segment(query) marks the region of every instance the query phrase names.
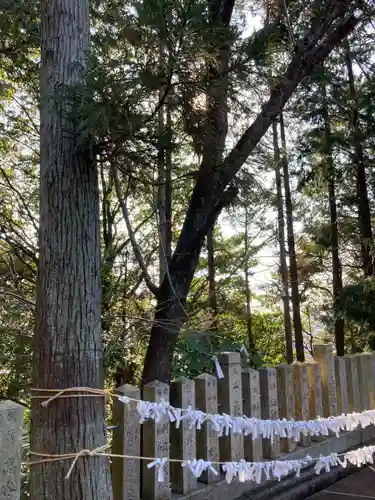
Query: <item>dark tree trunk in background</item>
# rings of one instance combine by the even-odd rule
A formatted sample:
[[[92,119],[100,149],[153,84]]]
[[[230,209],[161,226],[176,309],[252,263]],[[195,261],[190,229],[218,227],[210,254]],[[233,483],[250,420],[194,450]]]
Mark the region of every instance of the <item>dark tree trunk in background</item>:
[[[299,284],[294,232],[293,221],[293,208],[290,185],[289,174],[289,169],[286,144],[285,129],[282,112],[280,115],[280,128],[282,148],[282,156],[283,174],[285,197],[287,235],[289,259],[289,267],[291,286],[291,291],[293,315],[293,323],[295,339],[296,355],[298,361],[305,362],[303,335],[303,331],[301,317],[300,305]]]
[[[255,352],[256,348],[255,341],[253,334],[252,323],[251,297],[250,277],[249,258],[249,254],[250,250],[249,245],[249,236],[248,232],[249,220],[248,211],[245,207],[245,233],[244,237],[245,243],[245,285],[246,307],[246,319],[248,339],[249,351],[251,353]]]
[[[351,106],[352,116],[351,125],[353,149],[353,163],[356,169],[356,192],[358,208],[358,218],[361,243],[362,267],[364,276],[374,276],[375,272],[373,252],[372,246],[373,242],[373,238],[366,177],[366,169],[362,142],[363,138],[359,121],[359,106],[358,97],[355,85],[352,60],[350,49],[349,42],[345,42],[345,51],[350,97],[352,102]]]
[[[325,146],[325,159],[327,172],[326,173],[327,184],[329,203],[331,227],[331,246],[332,264],[333,292],[335,316],[335,341],[337,356],[345,356],[345,344],[344,319],[337,315],[337,306],[338,298],[343,286],[342,279],[342,268],[339,253],[339,236],[336,198],[335,187],[335,168],[332,153],[332,138],[327,100],[325,88],[323,86],[323,107],[324,129],[325,136],[324,140]]]
[[[104,165],[100,165],[100,173],[102,193],[101,207],[102,217],[103,255],[101,266],[102,288],[102,299],[101,303],[102,319],[102,332],[109,332],[112,322],[109,318],[109,314],[112,292],[111,279],[116,255],[114,245],[114,233],[115,213],[112,208],[110,200],[113,190],[113,179],[111,175],[106,180]]]
[[[81,386],[103,388],[103,378],[100,311],[101,307],[100,272],[99,196],[97,170],[89,151],[77,146],[77,126],[68,116],[73,107],[61,95],[68,87],[79,83],[89,47],[89,6],[87,0],[51,0],[42,2],[41,23],[41,111],[40,212],[39,259],[32,384],[34,388],[56,389]],[[36,398],[32,404],[31,451],[53,455],[79,452],[84,449],[92,450],[106,443],[105,428],[105,409],[103,397],[57,399],[43,408]],[[69,480],[64,478],[72,462],[63,460],[31,467],[31,499],[36,500],[66,500],[99,499],[108,500],[112,498],[108,458],[86,457],[78,458]]]
[[[210,311],[212,318],[211,329],[216,331],[217,327],[217,317],[218,313],[217,298],[216,287],[215,274],[215,265],[214,242],[214,235],[213,237],[214,229],[211,227],[207,234],[207,245],[208,267],[208,275],[209,297],[209,305]]]
[[[232,201],[236,193],[232,185],[236,175],[266,132],[274,119],[278,116],[302,79],[311,72],[312,68],[321,63],[329,54],[358,24],[358,19],[353,15],[347,16],[349,10],[353,11],[352,1],[347,0],[332,0],[327,10],[322,18],[312,20],[311,27],[296,45],[294,55],[285,73],[272,90],[270,98],[254,121],[246,130],[226,158],[213,168],[212,161],[203,159],[176,247],[170,262],[168,279],[164,279],[158,296],[154,322],[144,365],[143,378],[144,384],[153,380],[170,381],[173,354],[181,326],[186,318],[184,307],[203,244],[209,230],[214,224],[222,209]],[[214,10],[220,14],[216,25],[220,30],[223,26],[229,26],[233,5],[231,1],[216,1]],[[228,49],[225,42],[220,53],[224,60],[223,65],[217,65],[217,72],[225,65],[225,59]],[[315,2],[314,5],[321,6],[321,2]],[[337,20],[334,29],[331,25]],[[321,41],[328,32],[328,37]],[[211,135],[209,127],[206,132]]]
[[[276,119],[272,123],[274,157],[276,184],[276,195],[278,218],[278,236],[280,260],[280,274],[282,285],[282,293],[283,309],[286,351],[286,358],[288,363],[293,363],[293,339],[291,318],[290,311],[289,281],[288,276],[288,270],[285,245],[285,231],[284,208],[282,187],[281,162]]]
[[[229,47],[227,43],[223,43],[218,49],[216,57],[216,64],[209,64],[207,70],[211,83],[208,89],[206,100],[206,124],[203,136],[202,163],[205,167],[207,174],[215,170],[222,162],[224,154],[226,137],[228,130],[228,112],[227,105],[228,87]],[[215,276],[214,237],[214,227],[213,225],[208,229],[207,236],[208,268],[209,292],[209,305],[213,319],[212,328],[216,330],[217,324],[217,300]],[[219,26],[223,29],[228,29],[232,14],[234,4],[234,0],[209,0],[208,3],[210,22],[212,27]],[[224,32],[221,36],[225,36]]]
[[[171,113],[168,98],[166,102],[159,110],[159,140],[158,163],[158,184],[157,207],[159,230],[159,250],[160,284],[163,280],[171,257],[172,231],[172,195],[171,172],[172,168],[171,147]],[[162,99],[165,91],[164,87],[160,93],[160,99]]]

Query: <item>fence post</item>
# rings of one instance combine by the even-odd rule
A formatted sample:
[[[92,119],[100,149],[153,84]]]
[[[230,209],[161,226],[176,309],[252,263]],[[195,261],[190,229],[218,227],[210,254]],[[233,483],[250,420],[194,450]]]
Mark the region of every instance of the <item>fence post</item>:
[[[367,355],[361,353],[354,355],[357,359],[358,373],[359,385],[360,399],[361,411],[368,410],[370,409],[370,389],[371,375],[369,371],[369,366],[367,360]]]
[[[143,457],[162,458],[169,458],[170,452],[170,422],[164,422],[158,423],[155,421],[151,420],[145,422],[142,427],[143,432],[142,443]],[[170,498],[170,465],[168,461],[164,467],[164,483],[157,482],[158,471],[156,467],[150,469],[146,466],[151,462],[144,460],[142,471],[142,500],[166,500]],[[159,381],[153,381],[143,387],[143,399],[152,402],[160,402],[163,400],[169,403],[169,385]]]
[[[23,407],[11,401],[1,401],[0,404],[0,500],[20,500],[21,472],[21,462],[22,438],[24,411]]]
[[[278,411],[277,379],[276,373],[276,369],[272,368],[263,368],[259,370],[261,399],[261,409],[262,419],[269,419],[274,420],[279,418]],[[269,439],[263,439],[263,455],[264,457],[272,460],[280,456],[280,440],[279,436],[274,436],[273,441]]]
[[[182,420],[178,430],[173,422],[171,425],[171,459],[190,460],[196,458],[196,431],[194,427],[190,427],[189,422]],[[175,381],[171,383],[170,392],[172,406],[185,409],[189,407],[195,408],[195,388],[194,381],[181,376]],[[172,490],[185,495],[196,488],[198,482],[187,466],[182,468],[180,463],[171,462],[170,469]]]
[[[213,375],[207,374],[203,374],[195,377],[195,386],[196,408],[206,413],[214,414],[218,414],[217,379]],[[220,458],[219,451],[219,441],[218,434],[214,430],[211,422],[206,422],[202,425],[202,429],[196,433],[196,439],[197,457],[207,461],[218,462]],[[220,480],[220,476],[215,474],[210,470],[203,472],[201,476],[198,480],[203,483],[210,484]],[[218,470],[218,466],[214,467]]]
[[[333,354],[333,349],[331,345],[313,345],[313,355],[316,361],[319,363],[322,383],[323,405],[323,416],[326,417],[337,415],[337,393],[335,377],[334,359]]]
[[[315,419],[323,416],[322,384],[321,379],[320,370],[320,366],[315,360],[306,361],[308,379],[309,393],[309,419]]]
[[[289,420],[295,419],[296,416],[295,411],[295,401],[294,378],[293,369],[292,365],[284,364],[275,367],[277,374],[277,383],[278,405],[279,417],[288,419]],[[295,450],[296,444],[293,439],[287,438],[280,438],[280,448],[282,452],[290,453]]]
[[[113,431],[112,450],[113,454],[123,455],[140,456],[141,452],[140,447],[140,427],[139,420],[136,408],[136,401],[131,401],[125,404],[115,398],[113,402],[113,425],[116,426]],[[113,496],[113,500],[140,500],[140,459],[128,459],[113,457],[111,465]],[[140,392],[138,388],[126,384],[116,389],[116,394],[138,400],[140,399]]]
[[[335,365],[335,370],[337,390],[338,414],[346,414],[349,412],[348,401],[348,389],[347,378],[345,358],[341,357],[337,357],[337,355],[334,359]]]
[[[242,397],[241,354],[236,352],[222,353],[219,360],[222,367],[224,378],[218,380],[219,413],[225,413],[234,416],[243,416]],[[243,458],[243,434],[234,435],[231,432],[229,436],[220,437],[219,441],[220,461],[236,461]]]
[[[352,354],[344,356],[346,368],[347,376],[348,398],[348,402],[349,412],[351,413],[360,411],[360,399],[359,388],[358,371],[358,367],[356,358]]]
[[[259,372],[253,369],[244,369],[242,372],[243,400],[243,413],[247,416],[261,419],[260,393]],[[261,461],[263,452],[262,449],[262,439],[258,438],[254,440],[252,435],[244,437],[244,456],[247,461],[252,461],[254,462]]]
[[[293,363],[294,379],[294,383],[296,410],[296,420],[309,420],[309,398],[308,377],[307,366],[303,363],[297,361]],[[303,446],[309,446],[311,443],[311,436],[306,436],[301,433],[300,440],[300,444]]]
[[[370,409],[375,409],[375,354],[374,352],[364,353],[367,357],[368,367],[370,375],[370,381],[369,385],[370,391]]]

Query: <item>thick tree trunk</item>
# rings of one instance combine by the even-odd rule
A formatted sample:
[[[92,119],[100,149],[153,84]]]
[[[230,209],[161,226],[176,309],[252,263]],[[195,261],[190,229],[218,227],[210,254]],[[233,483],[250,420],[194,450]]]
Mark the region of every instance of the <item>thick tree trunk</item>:
[[[282,112],[280,115],[280,128],[282,148],[283,152],[282,156],[284,185],[287,228],[287,233],[289,260],[289,266],[291,286],[291,291],[293,315],[293,323],[295,339],[296,355],[298,361],[304,362],[305,358],[304,352],[303,333],[300,308],[299,281],[295,246],[295,242],[293,222],[293,209],[290,185],[285,133],[285,129]]]
[[[332,153],[332,137],[325,88],[323,88],[323,112],[325,136],[324,140],[325,146],[325,156],[327,172],[326,175],[330,213],[331,229],[331,250],[332,262],[333,290],[335,317],[335,337],[336,351],[338,356],[345,356],[345,344],[344,319],[337,315],[337,306],[338,298],[343,286],[342,279],[342,268],[339,253],[339,238],[337,209],[335,187],[335,168]]]
[[[248,338],[249,352],[251,353],[255,352],[256,348],[255,341],[253,334],[252,323],[251,294],[250,280],[249,257],[249,241],[248,228],[249,222],[248,211],[245,207],[245,232],[244,236],[245,244],[245,287],[246,309],[246,321]]]
[[[365,276],[375,276],[375,266],[372,246],[373,242],[373,238],[367,186],[366,175],[366,169],[362,142],[363,137],[359,121],[359,106],[358,97],[355,84],[352,61],[349,42],[346,41],[345,46],[346,65],[347,65],[349,90],[352,103],[351,107],[352,113],[352,120],[351,124],[353,148],[353,162],[356,168],[356,192],[358,208],[358,218],[361,243],[362,267]]]
[[[68,116],[73,108],[66,99],[67,87],[80,83],[89,45],[89,6],[87,0],[51,0],[42,2],[41,23],[41,117],[40,210],[39,261],[32,383],[34,388],[55,389],[82,386],[103,388],[103,376],[100,314],[101,304],[100,275],[99,197],[97,171],[89,152],[78,146],[76,125]],[[105,443],[105,409],[103,397],[56,399],[46,407],[42,407],[38,399],[33,400],[32,411],[31,450],[38,453],[56,455],[95,449]],[[99,499],[108,500],[112,499],[108,459],[84,456],[78,458],[69,479],[64,479],[72,461],[49,462],[31,467],[31,499],[36,500],[66,500]]]
[[[278,218],[278,236],[280,260],[280,274],[283,291],[282,295],[284,322],[286,353],[287,363],[293,363],[293,340],[291,319],[290,310],[289,282],[288,277],[288,270],[285,245],[285,225],[282,187],[281,164],[281,160],[278,140],[277,123],[275,119],[272,126],[275,170],[276,182],[276,195]]]
[[[171,372],[174,348],[183,319],[179,304],[184,304],[199,260],[199,255],[208,231],[215,222],[222,209],[232,201],[236,191],[231,184],[240,169],[266,132],[274,119],[278,116],[302,79],[309,74],[314,67],[322,62],[329,54],[358,24],[359,19],[353,15],[347,15],[348,11],[352,12],[354,8],[349,0],[332,0],[329,8],[325,14],[325,19],[316,17],[311,22],[311,27],[296,46],[295,53],[285,73],[272,90],[270,98],[254,121],[246,130],[226,158],[212,170],[212,162],[202,162],[183,225],[174,253],[171,259],[168,283],[165,278],[162,285],[163,293],[159,294],[154,323],[144,365],[143,380],[146,383],[156,379],[168,382]],[[230,24],[230,9],[234,2],[217,2],[217,11],[221,12],[226,24]],[[167,304],[166,299],[170,299],[173,306]],[[178,315],[173,318],[173,311],[177,311]],[[336,26],[331,27],[336,20]],[[317,6],[322,3],[314,2]]]
[[[218,308],[217,304],[216,283],[215,263],[214,244],[214,229],[213,227],[208,231],[207,238],[207,245],[208,267],[208,276],[209,298],[209,304],[210,312],[212,319],[211,328],[213,331],[217,329],[217,322]]]

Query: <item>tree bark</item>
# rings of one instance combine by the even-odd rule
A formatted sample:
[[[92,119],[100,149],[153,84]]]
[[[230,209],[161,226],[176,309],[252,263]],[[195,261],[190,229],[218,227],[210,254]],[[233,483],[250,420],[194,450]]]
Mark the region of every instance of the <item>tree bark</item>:
[[[289,267],[291,286],[291,290],[293,317],[293,322],[295,339],[296,355],[298,362],[305,362],[302,321],[301,320],[299,286],[298,271],[296,255],[293,221],[293,207],[290,186],[288,162],[286,144],[285,129],[282,111],[280,114],[280,127],[282,148],[283,152],[282,157],[285,198],[286,216],[287,233],[289,260]]]
[[[80,83],[89,47],[89,6],[87,0],[52,0],[42,2],[41,21],[41,76],[40,209],[39,260],[32,382],[33,388],[58,389],[81,386],[103,388],[103,375],[100,312],[101,308],[99,196],[97,172],[91,152],[77,141],[78,125],[70,116],[75,105],[69,103],[69,88]],[[105,443],[105,406],[103,397],[59,398],[43,408],[39,399],[33,399],[32,406],[31,450],[38,453],[56,455],[95,449]],[[112,498],[108,458],[82,456],[78,458],[69,479],[64,479],[72,461],[49,462],[31,467],[31,499],[36,500],[78,500],[93,498],[108,500]]]
[[[335,167],[332,154],[332,136],[327,101],[326,90],[323,86],[323,106],[325,159],[327,171],[326,175],[330,214],[331,228],[331,253],[332,259],[333,293],[334,300],[335,322],[334,326],[336,351],[338,356],[345,356],[345,344],[344,319],[337,315],[337,306],[340,293],[343,287],[342,278],[342,268],[339,253],[339,239],[338,222],[335,183]]]
[[[282,190],[281,161],[278,139],[277,124],[276,120],[274,120],[272,125],[273,137],[274,160],[275,166],[276,188],[276,195],[278,218],[278,236],[280,260],[280,274],[283,291],[282,295],[284,322],[286,353],[286,360],[290,365],[293,361],[293,339],[291,318],[290,311],[290,302],[289,289],[288,270],[285,245],[285,228],[283,195]]]
[[[359,119],[359,103],[356,89],[349,43],[347,40],[345,46],[345,55],[348,74],[348,81],[352,112],[351,125],[353,148],[353,162],[356,169],[356,191],[358,210],[358,218],[361,244],[362,266],[364,276],[375,276],[375,266],[372,246],[373,242],[373,238],[367,186],[366,175],[366,169],[362,142],[363,136],[360,126]]]
[[[312,19],[310,28],[296,46],[295,53],[286,71],[274,88],[269,99],[255,120],[247,129],[234,147],[224,160],[211,171],[211,160],[207,166],[203,159],[178,241],[170,263],[168,280],[164,279],[161,287],[149,344],[144,365],[143,376],[144,384],[153,380],[169,381],[174,348],[177,341],[179,331],[185,315],[181,313],[181,307],[185,302],[199,259],[199,255],[208,232],[225,206],[230,203],[235,195],[235,190],[232,186],[235,176],[282,109],[303,78],[308,75],[316,64],[320,64],[329,54],[358,24],[359,19],[352,14],[354,8],[350,0],[331,0],[330,7],[325,14],[325,19],[318,17]],[[229,26],[228,8],[224,5],[221,9]],[[321,2],[314,3],[319,7]]]

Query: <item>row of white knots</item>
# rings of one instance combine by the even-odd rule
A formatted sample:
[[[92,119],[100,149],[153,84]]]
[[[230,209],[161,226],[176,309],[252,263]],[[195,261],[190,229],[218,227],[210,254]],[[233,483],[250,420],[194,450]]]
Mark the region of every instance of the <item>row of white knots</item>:
[[[258,484],[262,481],[264,475],[265,480],[275,479],[280,480],[293,472],[299,477],[302,469],[308,467],[315,461],[317,462],[314,468],[315,473],[319,475],[322,472],[329,472],[332,467],[340,466],[345,468],[348,463],[360,467],[366,464],[373,464],[374,460],[375,446],[368,446],[351,451],[341,455],[334,453],[327,456],[320,456],[319,459],[313,459],[309,456],[299,460],[293,460],[262,462],[246,462],[244,459],[237,462],[228,462],[221,465],[223,471],[227,482],[229,485],[236,476],[240,482],[252,481]],[[213,463],[199,459],[181,461],[181,467],[188,467],[195,477],[199,478],[204,471],[211,470],[213,474],[218,475],[218,472]],[[157,480],[161,483],[165,483],[165,466],[168,461],[168,458],[157,458],[146,467],[150,468],[157,467]]]
[[[302,434],[306,436],[327,436],[331,433],[337,436],[343,431],[351,431],[357,428],[365,428],[375,423],[375,410],[367,410],[363,412],[305,421],[297,421],[284,419],[272,420],[264,420],[247,416],[235,417],[225,414],[211,414],[196,410],[189,406],[187,409],[176,408],[163,400],[158,403],[142,401],[137,402],[137,408],[140,424],[148,420],[153,420],[157,423],[175,423],[177,429],[182,422],[188,422],[189,427],[200,430],[204,422],[211,422],[212,429],[220,436],[232,434],[242,434],[246,436],[251,435],[253,439],[262,438],[273,440],[275,436],[292,439],[298,443]],[[119,401],[128,404],[135,400],[122,396],[118,396]]]

